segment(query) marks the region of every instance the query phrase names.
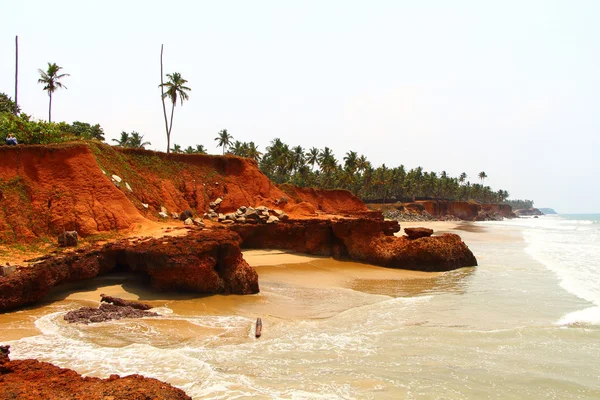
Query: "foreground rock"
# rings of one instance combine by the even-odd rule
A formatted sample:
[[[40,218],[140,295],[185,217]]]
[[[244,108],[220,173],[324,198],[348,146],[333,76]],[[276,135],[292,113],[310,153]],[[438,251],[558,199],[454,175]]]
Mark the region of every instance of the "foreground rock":
[[[101,400],[142,400],[151,399],[192,400],[183,390],[174,387],[167,383],[151,378],[147,378],[137,374],[123,377],[112,375],[107,380],[93,377],[83,377],[73,370],[60,368],[49,363],[29,359],[11,361],[8,357],[8,348],[4,351],[0,350],[0,398],[4,399],[59,400],[78,399]]]
[[[156,317],[161,316],[159,314],[134,308],[129,306],[121,306],[103,303],[98,308],[88,307],[83,307],[77,310],[71,311],[64,315],[64,320],[70,323],[81,323],[86,324],[104,322],[112,320],[116,320],[133,318]]]
[[[45,259],[31,266],[19,267],[13,274],[0,278],[0,312],[35,303],[46,296],[53,287],[64,283],[80,281],[108,273],[116,269],[133,272],[150,278],[151,287],[160,291],[186,291],[201,294],[229,293],[236,294],[251,294],[259,291],[257,274],[242,257],[240,246],[240,236],[225,229],[192,231],[183,237],[173,237],[133,241],[123,240],[65,255]]]

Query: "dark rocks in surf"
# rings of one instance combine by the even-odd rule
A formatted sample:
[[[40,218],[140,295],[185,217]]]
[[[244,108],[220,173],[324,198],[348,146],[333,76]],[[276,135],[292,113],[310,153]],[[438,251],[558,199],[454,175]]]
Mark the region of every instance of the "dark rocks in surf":
[[[117,320],[129,318],[157,317],[161,315],[157,313],[138,309],[128,306],[120,306],[106,303],[102,303],[98,308],[88,307],[83,307],[77,310],[69,311],[63,318],[70,323],[81,323],[85,324],[103,322],[113,320]]]
[[[152,308],[152,306],[148,304],[134,301],[127,300],[116,297],[108,296],[101,293],[101,302],[107,303],[111,303],[117,306],[128,306],[136,309],[143,310],[148,310]]]

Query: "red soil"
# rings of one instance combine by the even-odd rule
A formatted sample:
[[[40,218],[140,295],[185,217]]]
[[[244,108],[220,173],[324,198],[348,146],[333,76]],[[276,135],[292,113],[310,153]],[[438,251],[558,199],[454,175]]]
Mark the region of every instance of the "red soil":
[[[253,160],[232,156],[167,154],[137,149],[121,149],[95,143],[75,143],[67,145],[0,147],[0,239],[1,243],[26,242],[37,238],[52,237],[64,230],[76,230],[83,237],[110,231],[123,231],[147,226],[160,219],[158,213],[163,205],[170,212],[180,212],[189,209],[200,215],[207,211],[209,202],[222,198],[219,212],[231,212],[242,206],[266,206],[283,210],[293,218],[314,217],[317,212],[351,214],[367,211],[366,206],[348,191],[339,190],[329,191],[299,188],[288,185],[277,187],[263,174]],[[113,174],[123,179],[118,187],[110,180]],[[125,182],[131,187],[131,191],[126,188]]]

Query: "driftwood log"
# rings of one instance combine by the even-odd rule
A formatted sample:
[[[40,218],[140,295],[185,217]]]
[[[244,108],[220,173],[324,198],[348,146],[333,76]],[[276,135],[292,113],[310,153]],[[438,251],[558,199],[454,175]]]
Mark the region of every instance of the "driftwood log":
[[[261,336],[262,330],[262,321],[260,317],[258,317],[256,322],[255,337],[258,338]]]

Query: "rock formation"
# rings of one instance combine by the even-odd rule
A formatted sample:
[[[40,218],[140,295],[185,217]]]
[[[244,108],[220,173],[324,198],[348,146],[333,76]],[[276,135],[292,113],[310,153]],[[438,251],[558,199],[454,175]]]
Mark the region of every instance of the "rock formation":
[[[49,293],[51,288],[60,284],[88,279],[105,274],[116,269],[125,270],[149,276],[152,288],[159,290],[169,290],[188,291],[201,294],[222,293],[247,294],[259,292],[258,275],[241,256],[239,235],[224,229],[216,230],[199,230],[191,232],[186,236],[166,239],[149,239],[136,241],[122,240],[72,253],[46,258],[30,266],[17,268],[17,272],[5,277],[0,277],[0,312],[35,303]]]
[[[64,317],[64,320],[70,323],[81,323],[85,324],[94,323],[131,318],[158,317],[160,315],[154,312],[141,310],[130,306],[126,306],[103,303],[97,308],[89,307],[82,307],[78,309],[67,312]]]
[[[271,248],[291,250],[304,253],[346,258],[387,267],[428,271],[445,271],[467,266],[476,266],[477,262],[472,253],[458,235],[452,234],[411,240],[406,237],[397,237],[392,234],[400,230],[399,222],[373,218],[342,218],[338,219],[312,219],[290,220],[285,223],[275,224],[231,225],[230,229],[241,235],[243,248]]]
[[[136,400],[156,399],[191,400],[183,390],[174,387],[167,383],[151,378],[146,378],[140,375],[131,375],[123,377],[112,375],[106,379],[91,377],[83,377],[73,370],[61,368],[48,363],[29,359],[11,361],[8,356],[9,351],[8,346],[0,346],[0,399],[13,399],[36,400],[40,399],[55,400],[74,399],[107,400],[127,399]]]

